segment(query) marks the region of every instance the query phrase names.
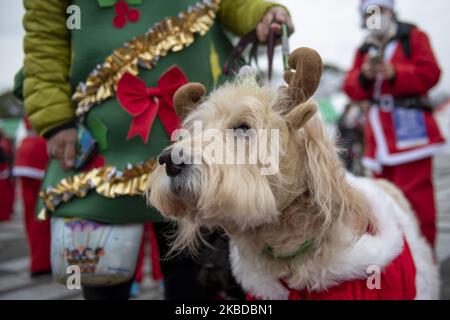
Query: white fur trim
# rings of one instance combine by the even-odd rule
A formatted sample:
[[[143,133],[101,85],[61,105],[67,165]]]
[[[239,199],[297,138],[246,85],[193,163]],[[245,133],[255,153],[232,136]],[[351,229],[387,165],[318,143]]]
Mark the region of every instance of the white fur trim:
[[[372,107],[369,112],[369,121],[373,129],[375,139],[377,143],[377,153],[375,161],[388,166],[393,166],[418,160],[424,159],[433,155],[445,148],[445,143],[438,143],[432,144],[422,148],[404,152],[393,154],[389,153],[386,140],[382,129],[381,124],[379,117],[379,108],[375,107]],[[366,167],[367,162],[363,163]],[[369,166],[367,168],[371,169]]]
[[[392,41],[387,44],[387,45],[385,49],[384,56],[384,60],[387,61],[391,61],[398,47],[398,41]],[[373,97],[375,100],[379,100],[382,95],[382,89],[384,81],[384,77],[382,75],[378,75],[375,83],[373,93]],[[371,46],[370,51],[370,55],[373,56],[378,54],[378,50]]]
[[[418,222],[411,208],[409,212],[401,209],[391,196],[383,191],[372,181],[368,179],[363,179],[370,184],[371,191],[365,188],[365,191],[369,191],[371,203],[376,202],[377,200],[376,194],[382,192],[384,195],[379,194],[378,201],[386,204],[386,209],[392,206],[392,211],[385,211],[392,217],[384,216],[388,219],[394,220],[399,224],[409,246],[416,268],[416,300],[439,299],[439,276],[438,267],[434,262],[432,250],[427,242],[421,233]],[[362,178],[356,178],[361,180],[354,186],[361,189]],[[350,181],[355,178],[349,176]],[[394,215],[396,219],[392,219]],[[397,191],[401,194],[399,190]]]
[[[439,275],[439,269],[437,264],[434,260],[432,249],[425,238],[421,233],[418,221],[412,209],[410,211],[406,212],[402,210],[397,210],[393,212],[402,229],[409,246],[414,262],[416,270],[416,300],[435,300],[439,299],[440,284]]]
[[[264,262],[256,257],[261,253],[250,253],[250,255],[242,255],[243,247],[239,248],[232,240],[230,243],[230,257],[233,274],[235,275],[237,281],[239,282],[246,292],[259,298],[270,300],[287,300],[289,296],[288,290],[282,286],[280,282],[272,277],[269,271],[265,269]]]
[[[372,180],[364,178],[358,178],[351,175],[347,175],[347,180],[353,187],[361,192],[369,201],[370,209],[372,214],[377,221],[377,235],[366,234],[360,238],[354,246],[343,251],[332,264],[332,266],[328,272],[329,280],[325,282],[325,288],[331,284],[335,285],[342,282],[357,279],[368,279],[367,268],[373,264],[382,268],[386,266],[398,256],[402,252],[404,244],[402,232],[398,223],[391,216],[393,211],[401,210],[392,199],[388,198],[385,192],[377,187]],[[380,199],[386,199],[381,202]]]
[[[378,174],[380,174],[382,171],[382,166],[380,163],[373,159],[368,157],[363,157],[362,162],[363,166],[368,169],[369,169]]]
[[[384,56],[384,60],[387,61],[392,61],[393,58],[396,51],[399,47],[399,42],[396,40],[388,43],[385,49]]]
[[[15,166],[13,169],[13,175],[17,177],[24,177],[36,179],[42,180],[45,174],[45,171],[31,167],[23,166]]]

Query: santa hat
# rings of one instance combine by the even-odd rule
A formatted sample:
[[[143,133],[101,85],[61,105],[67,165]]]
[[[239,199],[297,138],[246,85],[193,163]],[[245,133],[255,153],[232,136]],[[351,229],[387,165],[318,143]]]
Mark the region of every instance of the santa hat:
[[[387,8],[393,10],[394,10],[395,6],[395,1],[393,0],[361,0],[360,9],[361,14],[363,15],[369,12],[366,11],[372,6],[377,6]]]

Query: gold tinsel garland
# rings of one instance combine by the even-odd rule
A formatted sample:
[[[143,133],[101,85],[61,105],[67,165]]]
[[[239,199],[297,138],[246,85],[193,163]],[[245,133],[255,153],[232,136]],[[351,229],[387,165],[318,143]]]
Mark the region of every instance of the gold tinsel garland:
[[[152,69],[156,64],[159,58],[165,56],[170,52],[176,52],[191,45],[194,41],[195,34],[204,35],[212,26],[220,5],[221,0],[205,0],[198,3],[193,7],[180,13],[177,17],[168,17],[154,25],[145,35],[139,36],[127,43],[121,48],[115,50],[111,55],[106,58],[104,63],[100,65],[90,74],[85,82],[79,84],[73,96],[73,101],[77,103],[76,116],[81,117],[84,115],[94,106],[114,95],[118,82],[124,73],[128,72],[134,75],[139,74],[139,66],[143,67],[147,69]]]
[[[85,197],[91,190],[95,190],[99,195],[109,198],[114,198],[118,196],[128,196],[143,195],[147,181],[148,176],[154,168],[156,161],[153,159],[146,162],[135,165],[128,165],[124,171],[119,171],[116,167],[108,165],[72,176],[61,180],[59,184],[54,187],[50,187],[40,192],[40,196],[43,201],[44,205],[38,216],[39,220],[45,220],[50,212],[54,212],[58,206],[69,201],[74,197],[81,198]]]

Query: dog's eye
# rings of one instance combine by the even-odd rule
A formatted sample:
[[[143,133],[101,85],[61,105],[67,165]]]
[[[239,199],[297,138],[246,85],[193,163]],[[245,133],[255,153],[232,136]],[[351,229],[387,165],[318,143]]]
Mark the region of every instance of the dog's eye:
[[[233,129],[235,132],[239,130],[240,131],[244,132],[244,133],[250,129],[250,127],[246,124],[241,124],[233,128]]]

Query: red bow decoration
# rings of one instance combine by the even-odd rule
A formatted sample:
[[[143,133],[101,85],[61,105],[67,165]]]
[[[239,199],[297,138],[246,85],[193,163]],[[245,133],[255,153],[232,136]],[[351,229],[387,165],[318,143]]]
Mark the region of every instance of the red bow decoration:
[[[147,143],[150,130],[157,114],[170,137],[174,130],[178,128],[180,122],[173,107],[173,96],[178,88],[189,82],[183,72],[176,66],[174,66],[164,73],[158,81],[158,86],[147,88],[143,80],[129,73],[125,73],[118,82],[117,93],[118,99],[122,106],[133,118],[128,134],[127,139],[128,140],[137,135],[141,136],[142,140]]]

